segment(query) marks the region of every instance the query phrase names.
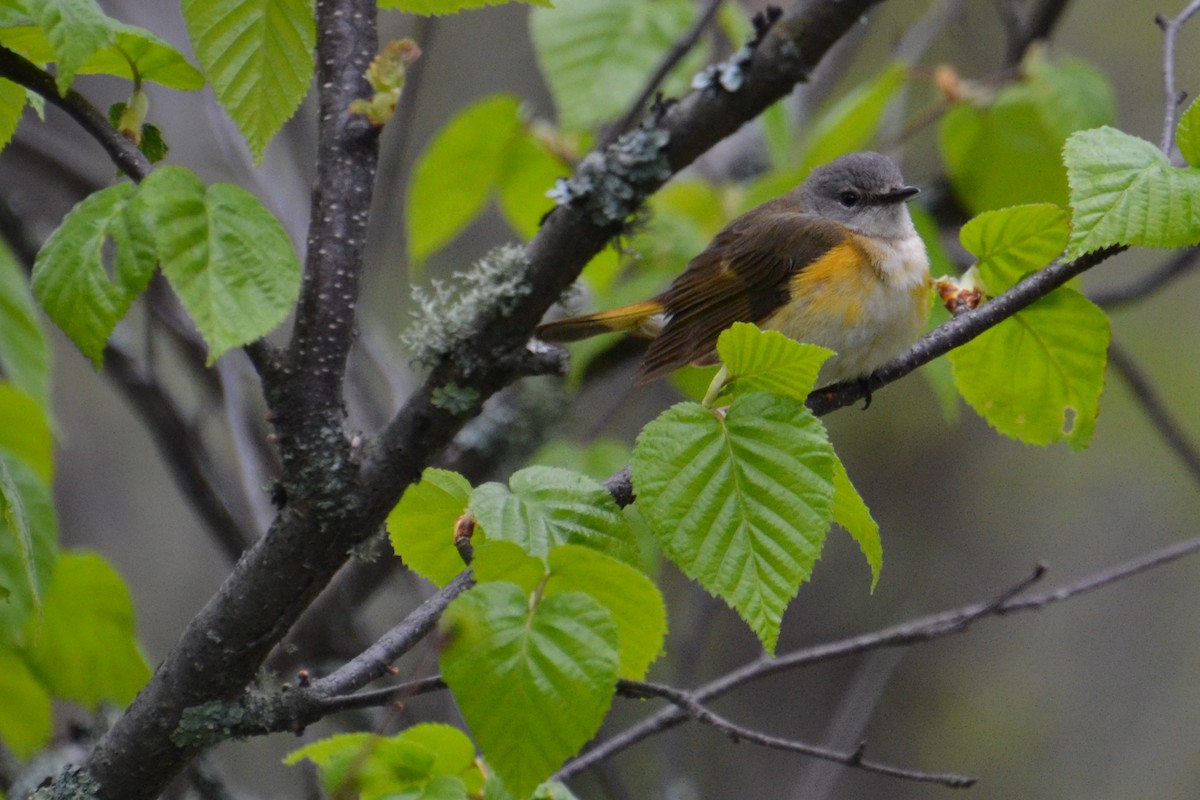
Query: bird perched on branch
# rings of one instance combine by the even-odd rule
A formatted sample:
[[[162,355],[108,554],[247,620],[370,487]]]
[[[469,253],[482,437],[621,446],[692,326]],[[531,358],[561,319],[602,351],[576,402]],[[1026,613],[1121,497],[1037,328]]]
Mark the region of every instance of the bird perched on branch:
[[[905,203],[920,191],[906,184],[893,160],[875,152],[846,155],[818,169],[792,191],[759,206],[731,221],[664,292],[645,302],[542,324],[535,332],[542,341],[563,343],[609,332],[625,332],[653,339],[635,377],[636,385],[655,380],[686,364],[707,365],[718,363],[715,348],[719,334],[736,322],[751,322],[799,341],[825,346],[836,352],[821,371],[823,382],[838,382],[863,378],[907,350],[918,337],[927,318],[930,301],[929,259]]]

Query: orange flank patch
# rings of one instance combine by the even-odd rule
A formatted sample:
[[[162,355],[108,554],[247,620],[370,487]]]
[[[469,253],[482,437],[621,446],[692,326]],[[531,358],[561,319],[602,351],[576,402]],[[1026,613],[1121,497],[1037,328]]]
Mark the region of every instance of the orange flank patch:
[[[880,276],[874,268],[869,254],[852,239],[847,239],[801,270],[791,281],[790,291],[793,301],[803,298],[808,313],[820,319],[831,321],[837,320],[846,325],[852,325],[860,321],[864,311],[863,300],[872,296],[880,281]]]

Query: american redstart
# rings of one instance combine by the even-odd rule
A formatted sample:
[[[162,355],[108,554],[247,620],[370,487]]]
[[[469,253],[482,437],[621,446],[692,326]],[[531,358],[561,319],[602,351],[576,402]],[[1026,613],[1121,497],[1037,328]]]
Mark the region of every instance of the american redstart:
[[[719,334],[737,321],[751,322],[799,341],[825,346],[837,352],[821,370],[822,381],[835,382],[863,378],[908,349],[922,331],[930,306],[928,257],[905,203],[920,191],[905,183],[896,164],[883,154],[864,152],[845,156],[815,170],[791,192],[761,205],[731,221],[664,292],[646,302],[539,325],[535,335],[547,342],[569,342],[617,330],[653,338],[635,378],[637,385],[652,381],[686,364],[707,365],[718,363],[715,347]]]

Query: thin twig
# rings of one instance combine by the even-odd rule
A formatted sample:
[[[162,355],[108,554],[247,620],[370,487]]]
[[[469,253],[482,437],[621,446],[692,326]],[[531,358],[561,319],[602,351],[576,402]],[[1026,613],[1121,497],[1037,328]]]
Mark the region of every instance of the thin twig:
[[[1188,470],[1196,481],[1200,482],[1200,453],[1187,436],[1168,410],[1147,376],[1137,363],[1117,341],[1110,341],[1108,363],[1118,372],[1128,385],[1134,396],[1164,441]]]
[[[1189,272],[1200,263],[1200,246],[1193,246],[1180,251],[1154,271],[1143,276],[1123,287],[1099,291],[1089,294],[1090,299],[1099,306],[1109,310],[1142,299],[1150,294]]]
[[[1164,34],[1163,57],[1164,115],[1160,149],[1169,156],[1173,146],[1175,133],[1176,115],[1185,95],[1178,91],[1176,86],[1175,65],[1176,39],[1181,29],[1193,15],[1200,11],[1200,0],[1192,0],[1179,15],[1173,18],[1160,14],[1155,17],[1155,21],[1162,29]]]
[[[943,785],[953,788],[968,788],[977,782],[977,778],[951,773],[936,773],[902,768],[864,759],[865,743],[852,751],[841,751],[762,733],[732,722],[701,704],[692,693],[660,684],[629,681],[622,681],[618,691],[624,695],[637,698],[658,697],[666,700],[693,720],[716,728],[736,743],[743,740],[770,748],[794,752],[864,770],[902,779]]]
[[[716,16],[723,0],[708,0],[707,4],[693,23],[673,44],[644,85],[642,89],[622,118],[607,129],[597,144],[597,149],[602,150],[616,141],[620,135],[630,129],[642,113],[646,104],[655,93],[662,82],[674,67],[688,54],[698,41],[704,30]]]

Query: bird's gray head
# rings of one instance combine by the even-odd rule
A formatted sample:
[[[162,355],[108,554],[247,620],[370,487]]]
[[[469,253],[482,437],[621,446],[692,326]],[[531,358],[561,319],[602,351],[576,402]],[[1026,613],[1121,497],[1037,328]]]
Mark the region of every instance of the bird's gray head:
[[[909,235],[914,230],[905,202],[919,192],[918,188],[906,184],[896,164],[889,157],[873,152],[861,152],[844,156],[814,170],[796,190],[804,207],[809,212],[842,224],[857,232],[871,237],[896,238]]]

